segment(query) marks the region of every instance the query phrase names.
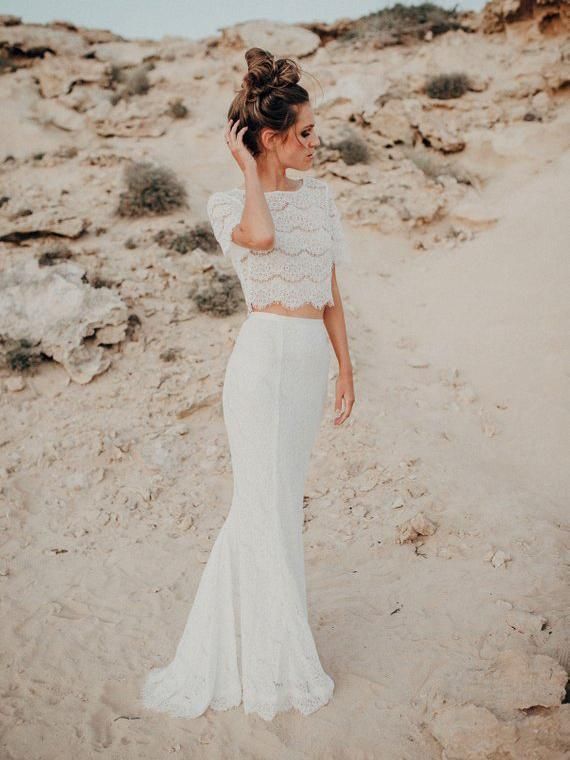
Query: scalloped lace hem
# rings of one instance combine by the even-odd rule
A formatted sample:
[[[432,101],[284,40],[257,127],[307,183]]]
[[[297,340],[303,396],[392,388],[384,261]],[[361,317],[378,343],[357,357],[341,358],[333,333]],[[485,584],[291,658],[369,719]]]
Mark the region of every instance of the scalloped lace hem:
[[[250,301],[248,304],[248,311],[252,311],[252,307],[263,308],[274,304],[278,304],[289,310],[300,308],[301,306],[310,305],[320,310],[324,306],[335,306],[333,298],[329,298],[324,301],[318,301],[306,300],[300,303],[293,303],[289,301],[278,299],[272,299],[265,302],[255,301]]]
[[[180,696],[179,694],[174,698],[169,690],[162,691],[159,684],[167,668],[161,668],[151,671],[142,693],[142,703],[145,708],[158,712],[169,714],[173,717],[192,718],[201,716],[209,709],[220,712],[238,708],[243,705],[244,714],[255,714],[267,721],[273,720],[278,714],[296,710],[306,717],[329,703],[334,692],[335,681],[325,672],[318,683],[312,683],[312,694],[306,695],[306,683],[301,686],[288,685],[288,691],[280,695],[258,697],[254,699],[243,699],[242,695],[231,697],[213,697],[205,707],[192,706],[192,700]]]

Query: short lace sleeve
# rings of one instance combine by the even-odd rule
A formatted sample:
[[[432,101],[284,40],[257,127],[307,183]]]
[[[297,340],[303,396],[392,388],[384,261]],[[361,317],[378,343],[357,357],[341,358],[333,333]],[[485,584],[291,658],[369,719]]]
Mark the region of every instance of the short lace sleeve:
[[[328,217],[332,239],[332,246],[333,262],[337,265],[350,265],[352,261],[351,255],[342,225],[342,220],[329,186],[327,185],[327,205]]]
[[[232,240],[231,234],[234,227],[240,223],[242,215],[243,209],[238,199],[225,192],[215,192],[208,197],[207,208],[207,213],[215,236],[221,248],[224,255],[232,258],[236,255],[242,256],[248,250],[238,245]]]

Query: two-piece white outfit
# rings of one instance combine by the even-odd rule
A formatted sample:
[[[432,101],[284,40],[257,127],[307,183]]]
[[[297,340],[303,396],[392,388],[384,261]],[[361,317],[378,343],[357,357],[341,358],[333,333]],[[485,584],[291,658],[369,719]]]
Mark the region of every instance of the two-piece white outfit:
[[[229,512],[212,547],[174,657],[167,666],[149,671],[142,694],[145,707],[181,717],[197,717],[210,707],[221,711],[242,704],[246,713],[254,712],[267,720],[293,707],[306,716],[330,701],[335,681],[323,670],[308,621],[303,544],[303,497],[311,450],[324,413],[331,346],[323,320],[253,311],[251,306],[262,307],[277,301],[291,310],[309,302],[317,308],[333,304],[331,283],[332,265],[351,263],[337,207],[326,181],[306,175],[299,190],[264,193],[275,226],[275,244],[270,251],[248,250],[231,241],[232,228],[240,223],[246,192],[239,188],[211,194],[207,203],[208,216],[224,255],[231,257],[245,296],[248,314],[238,333],[225,373],[222,398],[223,415],[228,437],[233,475],[233,497]]]

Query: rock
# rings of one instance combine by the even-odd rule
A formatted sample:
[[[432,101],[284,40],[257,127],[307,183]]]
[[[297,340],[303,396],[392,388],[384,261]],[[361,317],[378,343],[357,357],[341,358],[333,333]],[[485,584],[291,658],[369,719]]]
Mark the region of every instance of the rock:
[[[105,75],[105,68],[103,64],[86,59],[66,57],[56,58],[40,61],[35,67],[34,74],[39,80],[40,95],[45,98],[52,98],[67,94],[71,91],[76,84],[93,83],[103,82]]]
[[[134,67],[142,65],[146,60],[155,56],[160,43],[153,41],[120,40],[120,38],[115,40],[97,44],[92,47],[92,51],[97,61],[107,63],[111,63],[126,67]]]
[[[13,26],[18,25],[22,23],[21,17],[9,14],[2,14],[0,17],[0,26]]]
[[[425,495],[428,491],[427,487],[423,485],[413,483],[407,486],[407,490],[410,496],[415,499]]]
[[[401,231],[405,228],[425,225],[435,220],[445,208],[448,195],[440,188],[435,188],[433,182],[411,161],[405,161],[393,169],[382,171],[377,167],[367,166],[366,170],[369,182],[359,186],[358,193],[350,192],[337,193],[338,204],[346,219],[357,225],[372,224],[376,230],[383,232]],[[356,167],[345,167],[342,161],[329,167],[329,173],[342,175],[349,173],[345,170]]]
[[[88,52],[88,44],[82,36],[72,31],[59,28],[51,28],[45,25],[37,24],[22,24],[2,27],[2,42],[11,47],[16,47],[25,55],[33,55],[35,50],[43,48],[49,55],[66,56],[73,56],[75,62]]]
[[[8,392],[16,392],[20,391],[24,389],[26,385],[25,380],[22,376],[12,376],[5,379],[4,386]]]
[[[54,126],[66,132],[75,132],[85,128],[85,117],[81,114],[65,105],[61,102],[54,100],[38,100],[30,110],[33,117],[41,126],[47,127]]]
[[[534,634],[539,633],[547,622],[546,618],[523,610],[514,609],[507,612],[506,619],[507,624],[517,631],[526,634]]]
[[[413,517],[396,528],[396,543],[403,544],[413,542],[420,536],[434,535],[437,526],[431,521],[420,511]]]
[[[453,153],[461,151],[465,148],[466,143],[459,135],[451,117],[449,113],[443,113],[439,110],[432,112],[423,112],[416,117],[412,122],[412,126],[416,127],[422,138],[423,142],[431,147],[444,153]]]
[[[357,519],[357,520],[361,520],[366,518],[371,519],[372,517],[369,512],[368,508],[363,504],[355,504],[350,510],[351,515]]]
[[[506,566],[507,562],[511,561],[512,559],[511,555],[508,554],[501,550],[486,555],[486,559],[496,568],[503,566]]]
[[[100,345],[97,331],[107,326],[116,328],[112,335],[109,330],[105,336],[106,341],[118,342],[124,337],[127,327],[127,308],[117,294],[107,288],[94,288],[82,281],[85,270],[76,264],[68,261],[49,267],[40,268],[34,259],[17,263],[2,273],[0,280],[0,319],[3,334],[13,340],[27,340],[37,350],[51,357],[65,368],[72,380],[84,384],[109,367],[110,359]],[[90,336],[94,338],[87,344],[83,341]]]
[[[570,81],[570,41],[567,40],[561,47],[560,52],[560,56],[558,60],[544,65],[541,70],[541,73],[544,78],[547,85],[552,91],[560,90],[568,85]]]
[[[475,694],[478,704],[484,690],[487,705],[496,714],[505,719],[515,718],[524,710],[539,706],[547,708],[559,706],[564,698],[568,676],[563,666],[549,656],[508,649],[499,653],[485,673],[485,677],[479,686],[480,695]]]
[[[104,137],[118,136],[123,137],[158,137],[166,133],[172,122],[171,118],[163,113],[162,109],[153,108],[153,103],[149,97],[145,95],[144,102],[130,102],[120,101],[109,114],[101,118],[91,118],[92,125],[97,134]]]
[[[369,468],[360,473],[352,479],[350,483],[357,493],[363,493],[368,492],[377,487],[380,479],[380,474],[378,470],[374,468]]]
[[[566,33],[570,32],[570,10],[565,0],[491,0],[484,5],[480,29],[484,33],[489,34],[503,31],[507,24],[527,19],[535,20],[538,30],[547,29],[556,22]]]
[[[545,83],[544,78],[539,72],[531,72],[521,74],[506,82],[496,90],[495,97],[500,100],[510,98],[519,100],[528,98],[543,90]]]
[[[534,112],[538,113],[543,116],[547,115],[547,114],[550,109],[551,103],[549,95],[546,92],[542,91],[533,96],[531,100],[531,107]]]
[[[88,220],[69,215],[60,204],[57,209],[35,212],[30,215],[16,218],[2,224],[8,230],[0,235],[0,241],[11,242],[19,242],[27,238],[54,235],[70,238],[78,238],[89,226]]]
[[[211,257],[200,248],[196,248],[190,253],[183,256],[177,255],[168,255],[161,258],[157,263],[157,269],[172,277],[181,283],[191,283],[196,275],[204,271],[210,263]]]
[[[489,709],[472,704],[444,708],[429,722],[429,728],[434,737],[443,747],[445,760],[487,760],[493,756],[513,760],[517,757],[508,750],[515,743],[517,736],[517,727],[502,723]]]
[[[308,29],[286,23],[266,20],[254,20],[222,28],[222,43],[233,47],[240,46],[247,48],[255,46],[270,50],[276,58],[285,56],[302,57],[310,55],[318,49],[321,43],[319,36]]]
[[[480,231],[487,230],[495,226],[498,221],[498,217],[493,212],[483,201],[468,199],[464,199],[448,207],[448,219],[451,224],[464,226],[470,230],[475,231]]]
[[[389,101],[370,118],[370,126],[371,130],[385,138],[385,144],[403,143],[412,146],[414,141],[414,131],[411,126],[409,120],[401,101],[393,99]]]

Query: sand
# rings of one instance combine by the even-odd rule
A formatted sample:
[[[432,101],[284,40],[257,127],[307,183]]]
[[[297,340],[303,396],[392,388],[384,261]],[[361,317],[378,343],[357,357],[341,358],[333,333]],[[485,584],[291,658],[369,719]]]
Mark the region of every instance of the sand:
[[[521,120],[521,69],[532,71],[554,59],[560,38],[541,36],[531,22],[511,26],[498,58],[497,35],[452,33],[431,41],[434,59],[467,45],[516,95],[493,95],[504,115],[494,126],[482,126],[471,104],[463,112],[473,120],[461,159],[481,177],[477,187],[447,189],[445,212],[424,224],[392,223],[392,216],[362,211],[368,185],[337,157],[315,168],[337,191],[354,264],[338,275],[354,367],[356,404],[346,424],[334,427],[334,361],[329,386],[330,402],[316,443],[306,489],[305,542],[309,616],[323,665],[337,682],[332,702],[306,719],[292,710],[268,722],[239,708],[184,721],[142,709],[138,695],[147,670],[171,660],[208,554],[231,504],[232,476],[221,406],[222,376],[246,307],[224,318],[197,311],[187,295],[188,287],[219,255],[200,251],[180,256],[151,241],[156,230],[203,221],[209,192],[240,182],[237,166],[230,177],[222,134],[225,104],[231,95],[230,61],[240,61],[242,50],[216,50],[213,58],[194,42],[180,58],[160,60],[152,76],[164,80],[161,98],[183,90],[194,108],[191,121],[175,120],[161,136],[106,137],[96,134],[87,109],[84,128],[67,132],[30,116],[43,100],[33,85],[33,66],[0,77],[0,96],[10,115],[1,130],[3,177],[9,204],[0,210],[3,230],[17,207],[72,209],[73,217],[89,216],[90,230],[67,243],[88,275],[107,278],[140,322],[130,337],[106,344],[109,366],[87,382],[75,382],[59,361],[43,362],[34,373],[1,372],[0,480],[2,667],[0,755],[7,760],[209,758],[425,760],[429,758],[564,758],[569,750],[570,722],[564,691],[570,665],[568,558],[568,461],[570,421],[568,276],[570,175],[568,88],[551,91],[542,122]],[[147,156],[174,166],[191,190],[191,209],[165,218],[123,220],[112,216],[125,158]],[[35,257],[54,239],[32,237],[0,244],[1,268]],[[373,52],[388,71],[409,64],[410,48],[399,46]],[[366,53],[355,51],[338,66],[355,81]],[[323,104],[323,131],[333,128],[339,104]],[[80,153],[68,161],[53,157],[57,147],[74,144]],[[135,43],[117,42],[123,55],[141,53]],[[418,204],[427,199],[420,183],[410,191]],[[48,100],[70,110],[68,93]],[[130,235],[139,243],[133,250],[123,244]],[[450,222],[465,234],[448,235]],[[210,83],[215,75],[225,98]]]

